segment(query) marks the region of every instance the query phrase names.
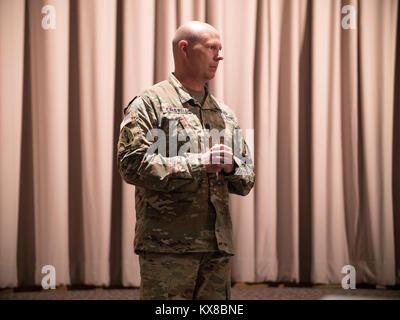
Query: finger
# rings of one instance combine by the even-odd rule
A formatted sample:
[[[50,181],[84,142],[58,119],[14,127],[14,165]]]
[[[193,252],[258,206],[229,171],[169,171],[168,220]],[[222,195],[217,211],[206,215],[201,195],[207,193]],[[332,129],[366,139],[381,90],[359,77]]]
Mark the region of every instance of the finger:
[[[220,144],[219,147],[220,150],[226,150],[232,152],[232,148],[229,147],[229,146],[222,144]]]
[[[232,164],[233,162],[233,154],[226,152],[213,152],[215,153],[211,153],[211,159],[212,163],[217,163]]]
[[[220,150],[220,146],[222,145],[218,144],[213,146],[210,148],[211,153],[213,151],[215,151]]]
[[[233,155],[234,154],[230,151],[226,150],[214,150],[210,152],[212,155],[216,155],[217,154],[222,156],[226,155],[228,157],[232,157]]]
[[[233,154],[227,151],[218,150],[220,151],[215,151],[211,153],[212,155],[212,157],[217,156],[221,157],[224,164],[225,163],[231,164],[233,161]]]
[[[232,152],[232,148],[229,147],[229,146],[222,144],[217,144],[213,146],[210,150],[226,150]]]
[[[224,171],[229,173],[233,171],[234,165],[232,164],[223,164],[221,165]]]
[[[223,163],[226,164],[231,165],[233,162],[233,154],[231,153],[227,154],[229,153],[225,153],[223,159]]]
[[[213,155],[211,161],[212,164],[219,164],[223,163],[224,159],[225,158],[219,155]]]

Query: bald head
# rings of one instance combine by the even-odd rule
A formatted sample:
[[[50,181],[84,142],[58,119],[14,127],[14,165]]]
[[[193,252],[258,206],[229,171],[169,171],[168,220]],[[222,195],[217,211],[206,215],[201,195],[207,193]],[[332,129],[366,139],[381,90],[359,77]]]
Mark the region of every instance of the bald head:
[[[186,86],[194,90],[201,90],[206,82],[214,78],[219,62],[224,59],[220,53],[222,47],[218,31],[212,26],[206,23],[197,21],[191,21],[178,28],[172,42],[175,68],[174,75]]]
[[[209,24],[203,22],[197,21],[190,21],[180,26],[177,30],[175,34],[172,42],[174,58],[176,57],[178,50],[178,45],[181,40],[186,40],[189,45],[193,45],[200,40],[206,36],[208,32],[219,33],[214,27]]]

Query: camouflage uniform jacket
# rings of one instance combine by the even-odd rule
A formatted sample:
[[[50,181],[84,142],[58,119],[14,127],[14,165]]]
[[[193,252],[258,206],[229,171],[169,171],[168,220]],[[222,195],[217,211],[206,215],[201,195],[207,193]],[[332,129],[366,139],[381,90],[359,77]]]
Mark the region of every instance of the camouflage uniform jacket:
[[[235,152],[233,174],[207,174],[204,165],[201,161],[201,143],[207,143],[208,147],[219,143],[232,144],[234,129],[239,129],[237,119],[231,110],[212,96],[206,87],[206,96],[202,106],[192,97],[174,75],[170,74],[167,80],[157,83],[132,100],[124,110],[124,119],[121,125],[118,147],[118,163],[120,174],[127,183],[135,185],[135,197],[136,221],[134,247],[137,254],[143,251],[152,252],[168,252],[172,253],[220,251],[233,255],[232,234],[232,225],[229,209],[229,193],[247,195],[253,187],[255,177],[248,147],[244,140],[239,136],[240,154]],[[209,129],[225,130],[224,141],[207,141],[204,128]],[[152,133],[155,128],[165,133],[165,140]],[[188,141],[181,138],[181,133],[193,138]],[[158,142],[160,147],[154,149]]]

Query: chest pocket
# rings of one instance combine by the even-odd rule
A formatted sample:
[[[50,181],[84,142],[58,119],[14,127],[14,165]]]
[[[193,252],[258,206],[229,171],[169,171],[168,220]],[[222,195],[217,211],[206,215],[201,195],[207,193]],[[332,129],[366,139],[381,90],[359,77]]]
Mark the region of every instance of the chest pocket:
[[[201,149],[200,141],[201,129],[201,125],[199,120],[195,114],[184,108],[175,108],[171,111],[166,108],[162,114],[161,127],[165,134],[166,142],[166,152],[169,157],[178,155],[182,155],[185,153],[199,153]]]
[[[199,120],[195,114],[190,113],[190,114],[181,115],[179,122],[183,129],[178,132],[178,138],[179,152],[183,153],[186,152],[196,153],[200,153],[202,149],[202,142],[203,132],[201,124]]]
[[[221,110],[212,109],[210,110],[206,110],[203,114],[203,120],[206,128],[209,129],[208,144],[210,148],[216,144],[224,144],[232,148],[232,138],[234,126],[235,121],[224,114]]]
[[[235,128],[235,120],[230,116],[224,113],[221,113],[221,116],[225,124],[225,128],[229,131],[233,132],[233,131]]]

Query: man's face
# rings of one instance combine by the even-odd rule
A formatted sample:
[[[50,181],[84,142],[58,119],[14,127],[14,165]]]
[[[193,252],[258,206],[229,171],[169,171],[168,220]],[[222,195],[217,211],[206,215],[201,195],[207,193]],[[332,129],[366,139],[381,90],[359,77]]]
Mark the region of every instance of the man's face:
[[[189,46],[188,52],[188,56],[189,72],[194,76],[203,80],[207,81],[213,79],[215,75],[216,71],[218,67],[219,61],[223,59],[220,53],[222,48],[220,40],[219,34],[211,30],[203,32],[200,38],[193,46]]]

